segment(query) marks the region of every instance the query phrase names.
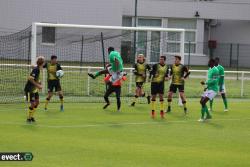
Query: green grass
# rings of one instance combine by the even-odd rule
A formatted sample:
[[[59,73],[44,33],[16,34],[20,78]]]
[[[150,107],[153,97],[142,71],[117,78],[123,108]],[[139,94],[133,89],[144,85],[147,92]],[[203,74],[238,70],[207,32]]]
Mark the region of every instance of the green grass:
[[[36,113],[37,124],[31,125],[25,123],[26,115],[24,111],[25,104],[0,104],[0,116],[1,120],[0,125],[1,133],[0,144],[0,152],[30,151],[34,154],[34,158],[32,162],[0,162],[0,166],[30,166],[43,167],[80,166],[125,167],[129,166],[142,167],[162,166],[177,167],[236,167],[234,166],[246,167],[250,166],[250,123],[249,100],[237,100],[229,99],[230,112],[224,113],[221,99],[215,99],[213,118],[210,122],[202,123],[196,122],[200,115],[200,110],[199,99],[189,99],[188,104],[189,112],[188,116],[184,116],[182,110],[174,101],[173,108],[173,113],[167,114],[165,120],[159,119],[159,111],[156,119],[152,120],[149,115],[150,105],[139,104],[134,108],[129,107],[123,100],[122,113],[115,112],[115,106],[113,103],[108,110],[103,111],[101,103],[97,104],[93,103],[65,103],[65,112],[59,112],[59,103],[50,103],[48,112],[42,111],[43,103]]]

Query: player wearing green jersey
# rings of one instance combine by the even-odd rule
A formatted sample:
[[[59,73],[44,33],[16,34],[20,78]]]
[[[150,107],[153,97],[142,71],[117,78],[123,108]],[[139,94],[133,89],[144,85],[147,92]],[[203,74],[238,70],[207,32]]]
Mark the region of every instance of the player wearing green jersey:
[[[146,63],[145,62],[145,58],[143,54],[139,54],[137,57],[137,62],[134,66],[134,70],[133,70],[135,77],[136,86],[135,95],[134,101],[132,102],[131,106],[135,106],[136,100],[137,102],[138,97],[143,97],[147,96],[146,97],[149,105],[150,101],[150,95],[145,96],[147,95],[146,94],[143,89],[143,85],[146,81],[147,71],[150,71],[151,67]]]
[[[186,115],[187,111],[186,102],[186,98],[184,92],[184,88],[185,80],[190,74],[189,70],[185,65],[181,64],[181,56],[177,56],[179,55],[175,56],[175,63],[169,68],[169,72],[168,72],[170,76],[168,76],[172,78],[170,88],[169,86],[168,99],[168,107],[166,112],[171,112],[171,105],[173,94],[177,92],[177,88],[178,89],[180,97],[181,97],[182,103],[184,108],[184,112]]]
[[[212,118],[210,113],[209,112],[206,104],[209,100],[213,100],[215,96],[216,96],[219,89],[218,87],[219,77],[219,71],[215,65],[215,61],[214,59],[210,59],[208,65],[210,68],[209,67],[208,72],[207,80],[206,82],[202,81],[201,82],[202,85],[206,85],[206,89],[201,98],[200,103],[202,107],[201,112],[201,117],[198,121],[202,122],[206,120],[206,119],[210,119]]]
[[[29,105],[28,110],[28,114],[27,121],[28,123],[35,122],[34,114],[37,107],[38,107],[39,103],[39,93],[38,93],[42,88],[42,86],[40,80],[40,70],[42,69],[44,62],[44,57],[38,57],[37,60],[37,67],[33,68],[32,72],[31,72],[27,82],[24,89],[25,94],[27,102],[31,104]]]
[[[158,64],[153,65],[149,80],[151,80],[151,109],[152,109],[151,113],[151,117],[154,118],[155,118],[155,112],[156,108],[155,106],[156,98],[157,94],[159,94],[160,104],[160,112],[161,118],[164,118],[164,97],[163,99],[164,91],[164,81],[168,79],[168,73],[167,75],[168,68],[165,62],[166,61],[166,57],[164,56],[160,56],[160,59]]]
[[[57,92],[61,103],[60,108],[61,111],[64,111],[64,107],[63,105],[64,101],[63,98],[63,94],[60,82],[60,79],[56,76],[56,72],[59,70],[62,70],[61,66],[57,62],[57,56],[53,55],[51,56],[51,60],[50,62],[45,64],[43,67],[47,69],[47,77],[48,91],[48,95],[46,99],[45,106],[45,110],[47,110],[48,104],[50,100],[53,95],[53,91]]]
[[[219,80],[218,84],[219,88],[219,92],[222,97],[224,105],[224,111],[228,111],[228,105],[227,103],[226,92],[224,78],[224,67],[218,63],[220,62],[220,61],[218,57],[216,57],[215,60],[215,65],[219,71]],[[210,110],[212,111],[213,104],[213,100],[210,100]]]
[[[106,66],[107,67],[103,70],[99,71],[94,74],[90,73],[88,73],[89,76],[94,79],[99,76],[103,74],[110,74],[113,76],[110,79],[111,82],[113,83],[122,78],[124,74],[123,73],[123,61],[121,56],[119,52],[115,51],[113,47],[109,47],[108,50],[109,58],[109,62],[110,64]]]

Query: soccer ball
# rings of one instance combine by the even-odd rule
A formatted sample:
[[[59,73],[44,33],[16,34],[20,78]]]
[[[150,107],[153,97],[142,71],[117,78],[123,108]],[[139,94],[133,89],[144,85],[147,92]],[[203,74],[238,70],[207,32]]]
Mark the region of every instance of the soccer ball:
[[[59,78],[62,78],[64,74],[64,71],[63,70],[59,70],[56,72],[56,76]]]

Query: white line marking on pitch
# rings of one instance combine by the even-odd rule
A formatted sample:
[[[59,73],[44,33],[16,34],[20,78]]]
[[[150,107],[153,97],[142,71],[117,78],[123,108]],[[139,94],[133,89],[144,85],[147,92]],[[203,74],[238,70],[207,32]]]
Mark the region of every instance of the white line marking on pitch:
[[[106,126],[106,127],[110,126],[114,126],[131,125],[154,125],[152,124],[159,125],[164,125],[170,123],[179,123],[198,122],[197,120],[181,121],[167,121],[167,120],[163,122],[137,122],[113,123],[107,123],[91,124],[73,125],[51,125],[35,124],[22,123],[4,122],[0,122],[0,125],[12,125],[29,126],[39,127],[50,128],[82,128],[95,127],[99,127]],[[206,122],[210,123],[209,122],[226,121],[246,121],[250,120],[250,118],[242,119],[237,119],[231,118],[233,119],[216,119],[208,121]]]

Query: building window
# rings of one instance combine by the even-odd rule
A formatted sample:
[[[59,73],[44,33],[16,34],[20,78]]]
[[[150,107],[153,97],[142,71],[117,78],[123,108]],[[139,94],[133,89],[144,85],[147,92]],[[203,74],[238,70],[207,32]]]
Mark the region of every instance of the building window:
[[[196,25],[197,27],[196,20],[194,19],[181,19],[169,18],[168,21],[168,28],[181,28],[185,29],[185,53],[189,53],[189,48],[191,53],[195,53],[196,47]],[[180,51],[179,48],[180,50],[179,44],[180,46],[180,33],[176,33],[172,32],[172,33],[169,32],[167,36],[167,40],[168,44],[167,51],[170,52],[175,53]],[[190,48],[188,47],[190,46]],[[189,44],[190,42],[190,45]]]
[[[55,27],[42,27],[42,43],[49,44],[55,44]]]

